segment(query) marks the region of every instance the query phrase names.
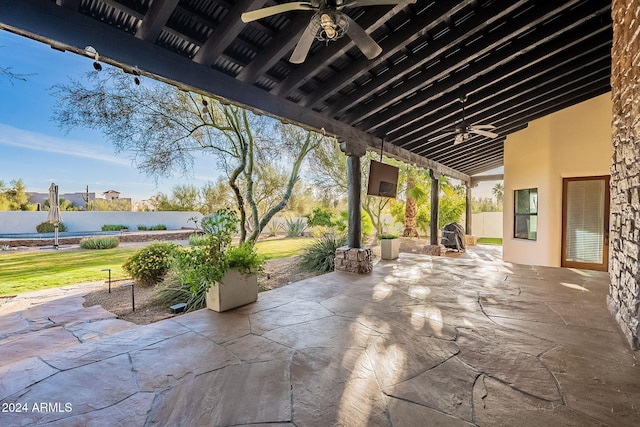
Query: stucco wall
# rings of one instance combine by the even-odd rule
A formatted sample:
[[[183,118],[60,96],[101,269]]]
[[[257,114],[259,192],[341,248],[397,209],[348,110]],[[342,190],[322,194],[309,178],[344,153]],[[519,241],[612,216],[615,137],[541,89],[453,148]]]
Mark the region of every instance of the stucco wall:
[[[180,229],[184,227],[194,227],[194,223],[188,219],[196,216],[198,220],[203,216],[198,212],[141,212],[107,211],[101,212],[70,211],[61,213],[63,222],[67,227],[68,231],[100,231],[102,226],[106,224],[120,224],[127,225],[132,230],[136,230],[138,225],[152,226],[162,224],[166,225],[168,230]],[[48,212],[44,211],[0,211],[0,234],[31,233],[36,232],[36,225],[46,221]]]
[[[610,94],[605,94],[530,123],[526,129],[508,136],[505,142],[504,161],[504,189],[503,257],[505,261],[534,265],[561,266],[562,215],[562,179],[569,177],[608,175],[610,170],[612,151],[611,135],[612,105]],[[538,188],[538,220],[537,241],[514,239],[514,190]]]

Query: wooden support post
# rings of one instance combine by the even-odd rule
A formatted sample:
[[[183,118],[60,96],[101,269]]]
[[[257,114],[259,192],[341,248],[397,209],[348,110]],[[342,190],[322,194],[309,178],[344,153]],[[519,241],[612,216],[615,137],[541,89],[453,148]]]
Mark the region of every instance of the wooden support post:
[[[438,219],[439,197],[439,179],[440,175],[432,170],[430,170],[431,184],[431,209],[430,232],[430,245],[438,245]]]
[[[341,141],[340,146],[341,150],[348,156],[347,161],[348,189],[348,246],[351,248],[361,248],[361,233],[362,229],[361,206],[361,175],[360,158],[367,152],[361,144],[353,144],[345,141]]]
[[[361,180],[360,157],[353,155],[348,155],[347,162],[348,188],[348,245],[352,248],[361,248],[362,221],[361,216]]]

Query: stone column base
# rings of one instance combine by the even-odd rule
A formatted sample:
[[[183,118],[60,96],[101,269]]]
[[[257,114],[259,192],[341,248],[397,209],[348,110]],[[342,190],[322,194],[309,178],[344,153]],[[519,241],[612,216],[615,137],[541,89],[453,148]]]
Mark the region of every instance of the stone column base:
[[[477,237],[472,235],[465,235],[465,246],[473,246],[477,245]]]
[[[337,249],[334,260],[335,266],[335,271],[340,271],[361,274],[366,274],[371,272],[373,267],[372,256],[372,252],[371,248],[352,248],[348,246],[344,246]]]
[[[445,254],[446,252],[446,248],[442,245],[425,245],[422,250],[422,253],[427,255],[436,256],[441,256]]]

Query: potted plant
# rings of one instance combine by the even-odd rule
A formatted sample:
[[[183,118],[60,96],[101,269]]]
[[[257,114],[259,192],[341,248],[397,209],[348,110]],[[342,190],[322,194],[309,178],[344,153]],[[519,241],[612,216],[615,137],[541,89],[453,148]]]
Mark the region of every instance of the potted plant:
[[[254,246],[248,243],[244,243],[236,247],[229,247],[226,256],[225,268],[222,276],[218,282],[211,284],[207,293],[206,300],[207,308],[219,312],[221,312],[245,305],[256,301],[258,296],[258,289],[257,276],[259,272],[263,270],[264,258],[256,253]]]
[[[177,264],[181,281],[185,283],[189,283],[192,294],[204,295],[207,307],[218,312],[229,310],[253,302],[257,300],[257,275],[262,269],[264,259],[256,253],[252,244],[242,244],[235,247],[231,245],[233,235],[237,230],[238,219],[236,213],[228,209],[220,209],[201,220],[201,226],[204,233],[203,239],[198,245],[179,255]]]
[[[397,234],[380,234],[381,248],[381,258],[384,260],[392,260],[398,258],[399,254],[400,241]]]

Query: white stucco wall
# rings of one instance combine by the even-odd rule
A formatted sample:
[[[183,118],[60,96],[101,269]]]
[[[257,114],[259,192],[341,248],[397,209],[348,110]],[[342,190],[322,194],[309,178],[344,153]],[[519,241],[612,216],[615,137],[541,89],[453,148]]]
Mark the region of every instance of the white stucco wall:
[[[70,211],[61,213],[63,222],[67,227],[68,231],[100,231],[102,226],[106,224],[120,224],[127,225],[132,230],[136,230],[138,225],[153,226],[163,224],[170,230],[180,229],[184,227],[194,228],[194,222],[188,220],[194,216],[199,220],[203,216],[198,212],[155,212],[91,211]],[[37,225],[46,221],[48,212],[44,211],[0,211],[0,234],[35,233]]]
[[[526,129],[508,136],[505,142],[504,153],[504,190],[503,257],[505,261],[534,265],[560,266],[561,260],[562,225],[562,178],[575,177],[609,175],[612,155],[611,129],[612,113],[612,102],[608,93],[530,123]],[[538,188],[538,222],[537,241],[514,239],[514,190]]]

